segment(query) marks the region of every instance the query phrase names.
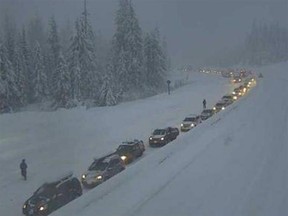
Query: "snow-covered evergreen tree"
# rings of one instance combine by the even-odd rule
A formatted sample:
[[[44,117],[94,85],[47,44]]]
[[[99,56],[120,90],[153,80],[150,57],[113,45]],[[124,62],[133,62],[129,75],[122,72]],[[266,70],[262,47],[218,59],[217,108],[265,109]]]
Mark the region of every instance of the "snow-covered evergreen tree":
[[[20,100],[21,105],[27,104],[27,83],[26,74],[24,62],[24,57],[22,54],[22,46],[21,42],[22,38],[21,32],[18,36],[16,44],[16,47],[14,59],[14,60],[15,80],[17,84],[19,90],[19,94]]]
[[[18,87],[16,81],[14,69],[12,66],[11,62],[9,61],[8,52],[6,48],[0,38],[0,112],[5,111],[9,111],[11,107],[12,108],[15,108],[19,106],[19,94]]]
[[[113,81],[111,80],[111,76],[110,76],[107,74],[106,74],[103,79],[103,83],[101,88],[100,91],[99,104],[102,106],[112,106],[117,104],[117,96],[115,96],[114,91]]]
[[[100,76],[96,66],[95,59],[95,54],[93,42],[94,34],[91,26],[84,15],[80,19],[76,21],[75,28],[75,35],[73,36],[71,44],[69,49],[68,60],[69,70],[71,73],[71,79],[72,85],[71,85],[73,93],[72,94],[74,99],[81,101],[88,99],[97,99],[98,95],[99,84]]]
[[[15,53],[15,45],[16,38],[15,40],[16,32],[16,25],[8,15],[6,15],[4,21],[4,42],[7,52],[8,56],[7,56],[9,60],[12,64],[12,66],[14,65]]]
[[[112,65],[113,63],[114,76],[118,77],[120,83],[124,92],[139,90],[143,89],[144,74],[143,65],[143,45],[142,32],[140,27],[133,7],[131,1],[127,0],[120,0],[119,3],[119,9],[118,9],[115,21],[116,27],[116,31],[113,38],[113,56]]]
[[[68,103],[71,98],[71,93],[70,89],[71,85],[70,75],[68,71],[68,67],[64,57],[62,53],[59,53],[59,59],[57,64],[56,73],[58,78],[54,84],[56,85],[52,86],[55,88],[54,100],[54,104],[55,108],[62,107],[67,108]]]
[[[48,61],[46,73],[47,73],[48,82],[50,91],[49,91],[52,95],[56,94],[55,90],[53,87],[59,78],[57,73],[56,72],[56,68],[58,67],[60,51],[60,43],[58,34],[57,25],[55,20],[54,17],[51,17],[49,23],[48,43],[48,53],[46,61]]]
[[[92,99],[96,100],[99,98],[99,94],[102,72],[103,74],[103,68],[101,67],[100,58],[98,58],[99,54],[98,56],[96,52],[97,46],[97,37],[93,30],[92,26],[89,19],[89,14],[87,10],[86,1],[86,0],[84,2],[84,10],[82,14],[82,16],[80,20],[81,26],[81,30],[85,41],[83,50],[88,50],[82,53],[86,55],[87,55],[87,60],[89,61],[83,61],[83,65],[85,69],[86,73],[82,74],[82,79],[84,83],[83,90],[85,97],[85,99]]]
[[[17,53],[22,76],[19,81],[21,90],[20,90],[22,97],[21,95],[21,100],[24,104],[29,103],[33,101],[33,85],[32,81],[33,77],[32,62],[31,50],[30,50],[27,42],[26,35],[25,27],[23,27],[21,32],[18,37],[17,44]]]
[[[68,53],[68,67],[70,75],[71,81],[71,95],[73,100],[78,100],[79,102],[82,98],[81,91],[81,73],[79,57],[80,53],[80,38],[81,36],[80,31],[79,20],[78,19],[75,23],[75,35],[71,38],[71,42]]]
[[[48,93],[47,81],[47,77],[45,73],[44,62],[42,50],[39,43],[36,40],[35,46],[33,50],[33,66],[32,64],[33,72],[33,96],[35,97],[33,97],[36,102],[40,102],[44,101]]]
[[[168,50],[168,45],[165,37],[163,37],[162,42],[162,50],[164,61],[166,62],[165,64],[168,72],[169,70],[170,72],[172,65],[172,64],[170,56]]]
[[[167,71],[167,59],[163,52],[160,42],[160,38],[158,29],[156,29],[150,33],[146,35],[145,40],[144,46],[145,66],[146,84],[150,89],[150,91],[156,91],[163,90],[166,86],[166,81],[165,79]]]
[[[33,74],[31,68],[31,63],[32,65],[31,58],[31,50],[29,49],[26,37],[26,32],[24,27],[23,26],[21,33],[18,38],[17,45],[17,49],[20,67],[21,67],[22,77],[20,82],[20,86],[22,94],[21,101],[22,99],[23,104],[25,104],[31,102],[33,97],[33,86],[32,82]]]
[[[63,51],[64,56],[67,51],[68,51],[72,35],[73,35],[73,27],[69,20],[60,28],[60,31],[59,36],[60,34],[61,47]]]

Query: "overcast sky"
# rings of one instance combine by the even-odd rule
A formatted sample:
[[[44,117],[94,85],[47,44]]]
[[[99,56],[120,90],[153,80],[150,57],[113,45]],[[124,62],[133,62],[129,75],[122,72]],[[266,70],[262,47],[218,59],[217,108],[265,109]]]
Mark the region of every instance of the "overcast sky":
[[[170,53],[174,63],[183,64],[192,64],[202,62],[209,56],[217,55],[226,50],[241,45],[245,36],[250,29],[253,20],[268,22],[278,21],[283,25],[288,26],[288,0],[227,0],[139,0],[132,0],[141,26],[145,32],[157,26],[160,28],[161,34],[167,38]],[[20,22],[26,22],[36,11],[42,16],[45,22],[53,14],[61,24],[67,20],[74,22],[75,18],[81,13],[83,6],[83,0],[0,0],[1,4],[1,14],[4,11],[13,11],[15,18]],[[87,0],[90,17],[95,29],[99,30],[110,39],[114,31],[114,15],[118,5],[118,0]]]

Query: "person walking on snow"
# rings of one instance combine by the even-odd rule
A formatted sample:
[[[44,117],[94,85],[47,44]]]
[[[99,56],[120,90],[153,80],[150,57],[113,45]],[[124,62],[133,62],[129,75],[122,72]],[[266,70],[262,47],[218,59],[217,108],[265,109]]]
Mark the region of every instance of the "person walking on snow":
[[[206,109],[206,100],[204,99],[202,103],[203,103],[203,109]]]
[[[23,159],[20,165],[21,173],[21,174],[24,178],[24,180],[27,180],[27,165],[25,161],[25,159]]]

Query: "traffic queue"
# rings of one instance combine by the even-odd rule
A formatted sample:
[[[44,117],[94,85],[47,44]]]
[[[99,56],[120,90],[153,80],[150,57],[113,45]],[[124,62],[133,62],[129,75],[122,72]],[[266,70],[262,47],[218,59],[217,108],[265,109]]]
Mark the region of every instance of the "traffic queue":
[[[59,178],[52,182],[45,183],[39,187],[27,201],[25,201],[22,207],[22,213],[27,216],[44,216],[49,214],[63,206],[82,195],[82,188],[90,189],[95,187],[116,175],[126,169],[126,166],[142,156],[145,150],[145,146],[142,140],[135,139],[127,141],[121,143],[116,150],[99,158],[95,158],[88,168],[79,179],[73,176],[73,173],[69,173]],[[230,93],[223,96],[212,108],[206,108],[206,99],[203,103],[203,111],[199,114],[190,114],[186,116],[180,125],[180,132],[188,132],[212,116],[222,111],[249,92],[256,84],[256,80],[254,77],[250,77],[235,83],[235,85],[239,85]],[[148,143],[150,147],[161,147],[176,139],[179,134],[179,129],[175,127],[156,128],[148,139]]]

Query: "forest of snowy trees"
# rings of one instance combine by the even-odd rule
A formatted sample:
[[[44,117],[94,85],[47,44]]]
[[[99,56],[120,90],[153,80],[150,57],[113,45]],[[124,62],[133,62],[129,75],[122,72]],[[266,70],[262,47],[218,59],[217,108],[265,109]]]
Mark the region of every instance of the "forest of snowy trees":
[[[282,62],[288,60],[288,29],[282,26],[278,22],[267,23],[256,21],[254,21],[250,30],[246,36],[243,43],[242,43],[232,50],[223,50],[222,55],[218,56],[214,56],[210,59],[209,64],[213,65],[222,66],[233,66],[237,65],[246,66],[258,66],[276,63]]]
[[[272,63],[276,63],[288,60],[288,29],[280,26],[278,23],[270,23],[272,24],[260,23],[255,21],[253,24],[250,32],[247,36],[245,42],[245,50],[243,54],[243,62],[250,65],[263,65]]]
[[[116,14],[115,21],[116,30],[110,44],[101,35],[93,30],[86,7],[86,3],[84,0],[84,11],[75,22],[74,25],[67,25],[59,27],[54,17],[50,17],[47,28],[39,15],[34,15],[27,26],[18,27],[9,13],[1,17],[0,46],[0,112],[16,111],[20,108],[30,104],[48,102],[53,109],[62,108],[70,108],[78,105],[89,104],[93,106],[111,106],[123,101],[149,96],[165,90],[166,77],[169,65],[166,43],[161,37],[157,28],[148,33],[143,33],[130,0],[119,0],[119,7]]]

